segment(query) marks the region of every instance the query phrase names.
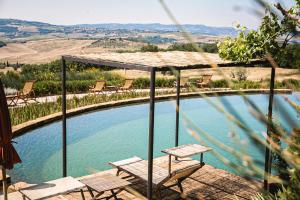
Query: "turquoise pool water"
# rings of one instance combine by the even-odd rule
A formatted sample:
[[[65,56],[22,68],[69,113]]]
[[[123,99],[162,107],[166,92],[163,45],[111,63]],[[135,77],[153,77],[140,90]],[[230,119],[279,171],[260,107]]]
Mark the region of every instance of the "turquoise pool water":
[[[74,117],[68,119],[67,125],[68,135],[68,174],[76,177],[111,168],[106,162],[124,159],[136,155],[141,157],[147,160],[148,128],[149,119],[148,118],[149,104],[145,104],[133,105],[92,112]],[[29,132],[15,139],[17,143],[15,146],[22,159],[22,164],[16,165],[15,169],[9,172],[14,181],[40,182],[61,177],[62,170],[61,167],[62,154],[61,147],[61,122],[56,122]],[[251,144],[243,132],[239,130],[220,113],[216,109],[209,105],[205,99],[199,98],[181,100],[181,111],[199,127],[223,143],[236,149],[242,149],[258,159],[263,160],[263,156],[258,149]],[[163,155],[160,150],[174,146],[175,124],[175,113],[174,100],[156,103],[155,134],[155,157]],[[221,97],[209,97],[214,102],[221,100],[227,100],[238,113],[242,115],[244,120],[250,126],[262,137],[262,132],[266,132],[266,127],[254,118],[248,111],[248,107],[240,96],[223,96]],[[180,126],[180,144],[195,143],[195,138],[188,134],[184,121],[181,117]],[[249,95],[248,97],[252,100],[267,114],[268,95],[258,95]],[[234,172],[211,154],[207,153],[204,158],[206,163],[229,171]],[[297,123],[297,113],[286,103],[280,95],[276,95],[275,102],[282,102],[284,110],[290,114],[293,118],[295,123]],[[209,144],[212,148],[233,161],[236,161],[230,154],[225,152],[213,145]],[[229,133],[233,130],[237,130],[241,143],[237,143],[231,138]],[[275,111],[275,116],[288,130],[290,125]],[[288,96],[299,104],[295,94]]]

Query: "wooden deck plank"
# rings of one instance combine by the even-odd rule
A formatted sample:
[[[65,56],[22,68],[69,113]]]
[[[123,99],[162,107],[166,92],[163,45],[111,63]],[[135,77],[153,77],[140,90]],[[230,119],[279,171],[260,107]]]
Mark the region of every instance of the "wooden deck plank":
[[[251,200],[251,197],[257,193],[261,187],[262,183],[247,180],[243,178],[223,170],[215,168],[209,165],[205,165],[190,177],[183,182],[184,195],[186,200],[192,200],[199,199],[203,200],[212,199],[235,199],[237,198],[243,200]],[[141,195],[146,196],[147,187],[147,183],[138,179],[134,179],[129,187],[136,191]],[[163,200],[170,200],[181,199],[181,196],[177,187],[176,187],[162,191]],[[125,190],[118,194],[118,198],[125,200],[145,200]],[[172,169],[176,170],[200,161],[184,159],[185,161],[172,163]],[[159,166],[167,170],[168,168],[168,156],[165,156],[154,159],[154,164]],[[73,200],[82,200],[80,192],[71,192],[63,195],[66,199]],[[109,170],[90,175],[78,179],[110,173],[111,174],[115,174],[117,170]],[[85,195],[86,199],[90,199],[90,195],[85,188]],[[63,200],[58,196],[48,199],[51,200]],[[107,196],[111,195],[111,192],[106,192],[102,195]],[[128,176],[125,173],[120,175],[122,177]],[[154,198],[158,199],[155,195]]]

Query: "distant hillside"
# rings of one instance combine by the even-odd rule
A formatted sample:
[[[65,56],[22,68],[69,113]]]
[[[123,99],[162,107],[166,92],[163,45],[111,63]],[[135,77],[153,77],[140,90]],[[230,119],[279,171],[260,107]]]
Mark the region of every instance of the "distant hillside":
[[[118,30],[122,29],[127,30],[150,31],[165,32],[177,32],[179,31],[176,25],[166,24],[155,23],[149,24],[126,24],[112,23],[109,23],[105,24],[84,24],[76,25],[73,27],[90,28],[97,28],[109,30]],[[183,24],[182,26],[189,32],[194,33],[210,35],[236,35],[237,31],[237,30],[231,27],[214,27],[202,25]]]
[[[178,28],[174,25],[168,25],[156,23],[150,24],[119,24],[115,23],[99,24],[85,24],[66,26],[58,25],[54,25],[46,23],[13,19],[0,19],[0,34],[2,37],[13,38],[20,38],[33,36],[48,35],[75,35],[79,37],[90,37],[97,36],[97,37],[114,35],[112,36],[122,36],[122,34],[129,34],[136,32],[178,32]],[[186,25],[188,24],[182,26],[188,31],[193,33],[218,36],[223,35],[236,35],[237,31],[233,28],[229,27],[213,27],[202,25]]]

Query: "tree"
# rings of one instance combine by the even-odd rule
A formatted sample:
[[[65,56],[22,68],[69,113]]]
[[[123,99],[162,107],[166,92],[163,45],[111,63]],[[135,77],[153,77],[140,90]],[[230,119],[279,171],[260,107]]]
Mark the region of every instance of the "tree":
[[[241,30],[236,38],[232,38],[228,37],[222,42],[218,44],[219,52],[220,57],[226,59],[238,61],[243,62],[249,62],[250,59],[264,58],[268,54],[272,55],[275,60],[280,63],[282,55],[287,54],[286,49],[289,45],[292,38],[299,34],[300,23],[299,18],[300,0],[296,0],[296,5],[286,10],[278,3],[272,7],[274,9],[268,9],[267,14],[263,17],[262,22],[258,29],[259,30],[248,30],[246,27],[236,26]],[[275,11],[276,10],[281,12],[283,16],[278,16]],[[283,38],[283,41],[279,40]]]
[[[141,50],[143,52],[158,52],[159,50],[158,46],[149,44],[147,45],[142,47]]]

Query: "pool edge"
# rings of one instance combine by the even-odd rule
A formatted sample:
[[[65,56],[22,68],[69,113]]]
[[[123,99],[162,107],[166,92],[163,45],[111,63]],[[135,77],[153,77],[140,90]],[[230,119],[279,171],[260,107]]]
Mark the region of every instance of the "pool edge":
[[[144,103],[149,101],[149,97],[141,97],[137,98],[130,99],[108,102],[97,104],[90,105],[74,109],[68,110],[67,113],[68,117],[74,116],[93,111],[111,108],[139,103]],[[12,127],[13,137],[17,137],[22,135],[28,131],[32,130],[51,123],[57,121],[61,120],[62,116],[61,112],[60,112],[38,118]],[[240,93],[251,94],[268,94],[270,89],[246,89],[244,90],[233,90],[213,91],[195,92],[183,93],[179,96],[182,98],[195,97],[200,95],[201,94],[208,96],[225,95],[231,95]],[[156,100],[161,101],[171,100],[176,98],[176,94],[171,94],[167,95],[161,95],[156,97]],[[286,94],[291,94],[293,90],[287,89],[275,89],[275,93]]]

